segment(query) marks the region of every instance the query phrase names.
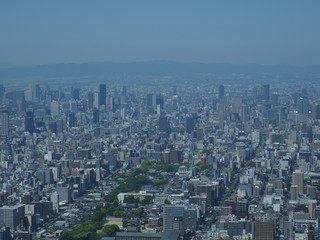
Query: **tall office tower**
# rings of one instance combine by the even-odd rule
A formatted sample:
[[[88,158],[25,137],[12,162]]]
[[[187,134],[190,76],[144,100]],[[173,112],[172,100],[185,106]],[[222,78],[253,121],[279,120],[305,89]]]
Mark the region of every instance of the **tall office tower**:
[[[68,123],[70,128],[77,126],[76,125],[76,119],[75,114],[76,113],[72,112],[68,114]]]
[[[155,93],[152,97],[152,104],[155,109],[157,109],[158,104],[162,110],[164,107],[164,99],[162,94],[156,94],[155,96]]]
[[[39,84],[34,84],[30,86],[30,89],[32,93],[32,101],[36,101],[35,102],[40,100],[41,94],[41,90]]]
[[[261,91],[262,101],[267,102],[271,101],[270,100],[270,85],[268,84],[264,85],[262,85]]]
[[[60,112],[60,108],[59,103],[58,101],[52,101],[50,105],[50,110],[52,118],[53,117],[59,116]]]
[[[271,94],[271,101],[272,105],[277,106],[279,105],[279,95],[277,94]]]
[[[315,120],[320,119],[320,105],[318,104],[314,104],[313,106],[312,104],[311,111],[311,116],[313,120]]]
[[[15,230],[16,230],[17,226],[19,226],[22,222],[23,224],[23,220],[25,213],[25,205],[23,204],[16,204],[18,205],[8,206],[4,206],[0,208],[0,225],[10,227],[10,229]]]
[[[99,106],[102,105],[106,105],[106,85],[104,84],[100,84],[99,87]]]
[[[0,85],[0,104],[2,101],[4,96],[5,90],[4,86],[1,84]]]
[[[309,111],[309,101],[307,97],[305,96],[301,97],[297,100],[297,106],[298,114],[304,115],[308,115]]]
[[[30,109],[28,109],[26,113],[25,122],[25,131],[27,131],[32,134],[32,132],[33,134],[35,129],[34,124],[34,114],[32,110]]]
[[[95,108],[94,110],[93,108],[93,124],[95,124],[99,123],[100,111],[99,110]]]
[[[79,100],[80,98],[80,90],[77,88],[72,88],[71,91],[71,98],[75,100]]]
[[[9,134],[9,112],[7,111],[4,111],[0,112],[0,135],[3,135],[8,136]]]
[[[42,182],[42,184],[52,184],[53,182],[53,174],[51,169],[45,168],[47,169],[38,169],[35,173],[36,177],[37,175],[38,180]]]
[[[297,185],[298,186],[298,190],[299,194],[303,194],[304,190],[304,173],[299,169],[297,169],[293,172],[292,177],[292,183],[293,185]]]
[[[190,133],[194,130],[195,126],[195,118],[191,116],[190,116],[186,118],[185,123],[185,131],[188,133]]]
[[[168,132],[169,130],[169,125],[168,118],[164,116],[160,116],[159,119],[159,130],[163,132]]]
[[[219,124],[219,129],[222,130],[223,130],[224,126],[225,112],[225,105],[223,104],[217,104],[216,106],[218,114]]]
[[[274,240],[275,238],[275,220],[274,216],[261,215],[255,217],[254,226],[254,239],[257,240]]]
[[[87,96],[87,105],[88,109],[92,109],[94,105],[94,93],[93,92],[89,92]]]
[[[53,133],[57,134],[58,130],[57,125],[57,121],[49,121],[48,124],[48,130],[52,132]]]
[[[258,91],[256,87],[253,87],[251,91],[251,95],[253,100],[257,100],[258,96]]]
[[[183,214],[184,210],[183,206],[180,206],[168,205],[164,207],[163,229],[166,233],[166,231],[176,230],[183,231]]]
[[[293,227],[293,222],[292,218],[290,218],[287,216],[283,217],[284,221],[283,222],[283,229],[284,239],[293,239],[293,232],[294,234]]]
[[[124,86],[122,88],[122,96],[125,96],[123,97],[127,96],[127,88],[128,87]]]
[[[56,191],[57,191],[59,197],[59,201],[61,202],[70,203],[72,199],[71,198],[71,193],[70,189],[68,185],[62,182],[58,182],[60,183],[57,183]]]
[[[242,200],[238,200],[236,204],[237,217],[240,219],[241,218],[247,218],[249,216],[248,213],[248,200],[244,199]]]
[[[94,95],[93,107],[99,109],[99,102],[100,96],[99,92],[95,92]]]
[[[152,106],[153,98],[153,94],[147,94],[146,99],[146,105],[148,106]]]
[[[299,189],[298,185],[291,185],[290,190],[290,200],[295,201],[297,201],[299,196]]]
[[[249,119],[250,114],[249,113],[249,109],[248,105],[242,105],[241,110],[241,119],[242,123],[246,123]]]
[[[167,205],[164,207],[163,228],[164,232],[175,230],[179,230],[182,235],[186,229],[195,230],[196,230],[199,211],[198,209],[190,206],[174,205]]]
[[[70,106],[70,111],[72,112],[76,112],[74,113],[78,112],[78,102],[74,101],[71,101],[69,102]]]
[[[54,192],[50,195],[50,199],[53,204],[53,209],[55,213],[58,213],[59,211],[59,195],[56,191]]]
[[[308,205],[308,210],[310,219],[315,219],[315,210],[317,206],[317,200],[311,199],[310,198]]]
[[[57,131],[58,133],[62,133],[64,130],[64,123],[63,119],[58,119],[57,122]]]
[[[219,88],[219,93],[218,97],[221,101],[224,97],[225,95],[225,90],[224,85],[220,85]]]

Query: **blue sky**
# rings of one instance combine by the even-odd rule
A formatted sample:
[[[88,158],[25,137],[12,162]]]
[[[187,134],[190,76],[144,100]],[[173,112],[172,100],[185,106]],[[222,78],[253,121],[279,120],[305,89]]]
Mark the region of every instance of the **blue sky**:
[[[6,0],[0,0],[0,64],[28,65],[54,63],[75,63],[97,61],[129,62],[133,61],[170,60],[187,62],[191,61],[209,63],[246,63],[269,64],[320,65],[320,1],[316,0],[303,1],[289,0],[269,0],[265,1],[249,0],[218,1],[214,0],[193,1],[183,0],[163,0],[159,1],[145,0],[129,0],[125,1],[99,0],[84,1],[80,0],[30,0],[26,1]]]

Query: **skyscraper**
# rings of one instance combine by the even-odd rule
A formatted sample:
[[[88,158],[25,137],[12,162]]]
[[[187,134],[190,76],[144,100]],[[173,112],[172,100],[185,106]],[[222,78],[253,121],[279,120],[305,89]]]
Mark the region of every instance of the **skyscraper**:
[[[311,111],[311,116],[313,120],[320,119],[320,105],[318,104],[314,104],[313,106],[312,104]]]
[[[261,92],[262,100],[265,102],[269,102],[270,100],[270,85],[268,84],[264,85],[262,85]]]
[[[164,116],[160,116],[159,119],[159,130],[163,132],[168,132],[169,130],[169,125],[168,118]]]
[[[75,114],[76,113],[72,112],[70,114],[69,112],[68,119],[69,127],[72,128],[70,127],[75,127],[76,125],[76,119]]]
[[[99,87],[99,106],[102,105],[106,105],[106,85],[104,84],[100,84]]]
[[[185,123],[185,131],[188,133],[190,133],[194,130],[195,126],[195,118],[191,116],[190,116],[186,118]]]
[[[8,136],[9,134],[9,112],[7,111],[4,111],[0,112],[0,135],[3,135]]]
[[[4,206],[0,208],[0,225],[10,227],[10,229],[15,230],[16,230],[17,226],[21,224],[23,220],[25,213],[25,205],[23,204],[16,204],[18,205],[8,206]]]
[[[254,228],[254,239],[257,240],[274,240],[275,238],[275,220],[273,216],[261,215],[262,216],[257,216],[255,217]]]
[[[122,88],[122,96],[125,96],[123,97],[127,96],[127,88],[128,87],[124,86]]]
[[[303,194],[304,191],[303,190],[304,173],[299,169],[297,169],[293,172],[292,177],[292,183],[293,185],[297,185],[298,186],[298,190],[299,194]]]
[[[219,88],[219,96],[218,96],[221,101],[223,99],[225,94],[225,90],[224,85],[220,85]]]
[[[90,109],[92,109],[94,105],[94,93],[93,92],[89,92],[88,94],[88,98],[87,107]]]
[[[27,109],[25,120],[25,131],[27,131],[32,134],[33,132],[34,134],[34,114],[32,110],[30,108],[28,111]]]
[[[297,102],[297,106],[298,114],[304,115],[308,115],[309,111],[309,101],[307,97],[305,96],[301,97],[300,97]]]
[[[99,122],[100,116],[99,118],[100,114],[99,110],[95,108],[94,110],[93,108],[93,124],[95,124],[99,123]]]
[[[182,206],[175,206],[169,205],[164,207],[163,229],[165,231],[178,230],[182,232],[183,232],[183,225],[184,207]]]

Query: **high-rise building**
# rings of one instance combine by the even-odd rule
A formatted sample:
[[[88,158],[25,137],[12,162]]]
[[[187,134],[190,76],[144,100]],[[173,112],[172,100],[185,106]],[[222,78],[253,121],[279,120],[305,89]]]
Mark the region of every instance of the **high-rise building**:
[[[53,117],[58,116],[59,116],[60,112],[60,108],[59,103],[58,101],[52,101],[50,105],[51,116]]]
[[[291,185],[290,192],[290,200],[294,201],[298,200],[299,194],[299,189],[298,185]]]
[[[224,85],[220,85],[219,88],[219,93],[218,97],[221,101],[224,97],[225,95],[225,90]]]
[[[313,106],[312,104],[311,111],[311,116],[313,120],[315,120],[320,119],[320,105],[318,104],[314,104]]]
[[[93,124],[95,124],[99,123],[99,119],[100,113],[98,109],[93,109]]]
[[[0,112],[0,135],[3,135],[8,136],[9,134],[9,112],[7,111],[4,111]]]
[[[76,119],[75,114],[76,113],[72,112],[70,114],[69,112],[68,119],[69,127],[71,128],[76,126]]]
[[[55,192],[50,195],[50,199],[52,203],[53,207],[53,211],[56,213],[60,212],[59,211],[59,194],[56,192]]]
[[[78,88],[74,88],[74,90],[72,87],[71,92],[71,98],[75,100],[79,100],[80,98],[80,90]]]
[[[87,108],[88,107],[90,109],[92,109],[94,105],[94,93],[93,92],[89,92],[87,96],[88,96]]]
[[[104,84],[100,84],[99,87],[99,106],[102,105],[106,105],[106,85]]]
[[[3,85],[1,83],[0,86],[0,104],[2,101],[5,93],[5,89]]]
[[[315,217],[315,210],[317,206],[317,200],[309,200],[308,206],[308,210],[310,219],[314,219]]]
[[[30,85],[30,89],[32,94],[32,101],[36,102],[40,100],[41,94],[41,89],[39,85],[40,84],[32,84],[34,85]]]
[[[53,182],[53,174],[51,169],[38,169],[35,174],[37,176],[38,180],[42,182],[44,184],[52,184]]]
[[[18,205],[8,206],[4,206],[0,208],[0,225],[10,227],[10,229],[15,230],[16,230],[17,226],[19,226],[23,221],[23,220],[25,213],[25,205],[23,204],[16,204]]]
[[[262,85],[261,91],[262,101],[267,102],[271,101],[270,100],[270,85],[268,84],[264,85]]]
[[[297,100],[297,106],[298,114],[304,115],[308,115],[309,111],[309,101],[307,97],[305,96],[301,97]]]
[[[124,86],[122,88],[122,96],[125,96],[123,97],[127,96],[127,88],[128,87]]]
[[[156,109],[158,105],[159,107],[160,105],[160,109],[163,109],[164,107],[164,99],[162,94],[155,94],[157,95],[153,95],[152,102],[153,107]]]
[[[237,217],[240,218],[247,218],[249,216],[248,213],[248,205],[249,205],[247,200],[245,199],[237,201],[236,205]]]
[[[53,133],[57,134],[58,133],[57,122],[58,121],[49,121],[48,124],[48,130],[52,132]]]
[[[71,192],[69,187],[65,184],[61,182],[62,183],[57,183],[57,185],[56,190],[59,196],[59,201],[61,202],[70,203],[71,201]]]
[[[275,220],[274,216],[262,215],[258,216],[255,216],[254,227],[254,239],[257,240],[274,240],[275,238]]]
[[[26,131],[32,134],[32,132],[33,134],[35,129],[34,126],[34,114],[32,110],[30,108],[28,111],[27,109],[25,120],[25,131]]]
[[[183,232],[183,216],[184,208],[185,207],[181,206],[168,205],[164,207],[163,229],[165,231],[178,230]]]
[[[164,232],[175,230],[179,230],[182,236],[186,229],[195,230],[196,230],[199,211],[198,209],[190,206],[174,205],[166,205],[164,208],[163,228]]]
[[[164,116],[160,116],[159,119],[159,130],[163,132],[168,132],[169,130],[169,125],[168,118]]]
[[[187,117],[185,121],[185,131],[189,133],[190,133],[194,130],[195,126],[195,118],[191,116],[189,117]]]
[[[304,174],[300,169],[297,169],[293,172],[292,177],[292,183],[293,185],[297,185],[298,186],[298,190],[299,194],[303,194],[304,190]]]
[[[241,120],[244,124],[245,123],[249,120],[250,113],[249,115],[249,109],[248,105],[243,104],[241,108]]]

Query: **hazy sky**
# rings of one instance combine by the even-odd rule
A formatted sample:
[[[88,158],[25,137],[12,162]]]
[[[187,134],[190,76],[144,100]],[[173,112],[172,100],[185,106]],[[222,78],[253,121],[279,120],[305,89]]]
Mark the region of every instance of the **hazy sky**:
[[[320,0],[297,1],[293,0],[229,0],[203,0],[199,1],[177,0],[140,1],[140,0],[115,1],[107,0],[25,0],[21,1],[11,0],[0,0],[0,64],[30,65],[47,63],[105,61],[123,62],[157,60],[193,61],[209,63],[248,63],[269,64],[320,65]]]

